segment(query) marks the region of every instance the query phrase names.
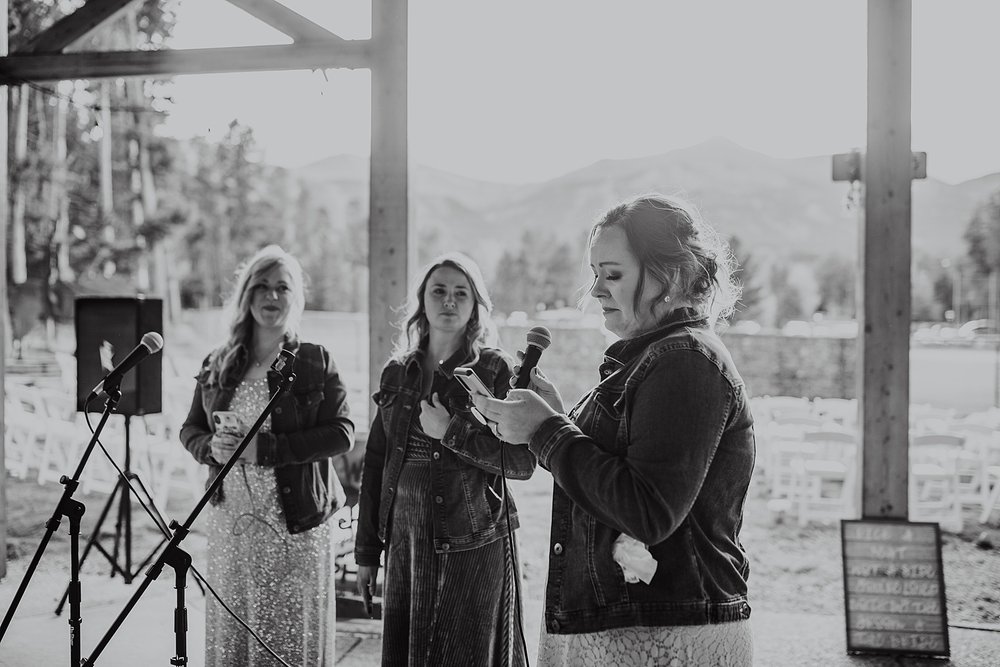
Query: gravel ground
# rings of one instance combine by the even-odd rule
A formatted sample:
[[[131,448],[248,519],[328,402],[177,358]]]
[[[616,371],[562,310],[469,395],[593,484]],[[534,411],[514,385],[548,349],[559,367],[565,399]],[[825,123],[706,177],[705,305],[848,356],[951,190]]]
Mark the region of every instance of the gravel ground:
[[[748,501],[742,538],[751,559],[750,598],[755,609],[786,613],[843,614],[843,596],[839,526],[834,525],[800,528],[793,522],[775,524],[759,491]],[[996,521],[985,527],[976,522],[972,509],[967,511],[965,531],[959,535],[943,533],[943,554],[949,623],[1000,623],[1000,528]],[[518,538],[522,555],[525,584],[523,593],[527,598],[541,599],[544,593],[551,496],[551,476],[541,468],[531,480],[511,484],[521,520]],[[62,487],[8,478],[8,559],[31,558],[43,534],[44,526],[61,494]],[[157,533],[140,509],[135,511],[133,522],[135,537],[133,560],[140,560],[157,542]],[[67,523],[65,519],[46,552],[45,567],[64,567],[68,572]],[[78,496],[88,507],[83,522],[83,537],[87,538],[106,498],[100,495]],[[202,562],[203,541],[196,521],[192,536],[184,543],[197,563]],[[182,521],[192,505],[192,499],[174,497],[166,513]],[[987,550],[976,547],[975,540],[984,530],[991,538],[995,548]],[[108,566],[98,554],[92,556],[96,562],[84,565],[88,571],[103,571]],[[113,517],[106,519],[104,533],[114,532]]]

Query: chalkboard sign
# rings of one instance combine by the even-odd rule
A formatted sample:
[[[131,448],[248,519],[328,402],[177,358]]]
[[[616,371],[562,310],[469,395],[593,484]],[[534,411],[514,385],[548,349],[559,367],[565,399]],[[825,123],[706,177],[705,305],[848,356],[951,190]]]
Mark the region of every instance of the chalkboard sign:
[[[847,642],[847,652],[914,655],[946,657],[950,655],[939,527],[938,523],[876,520],[844,520],[841,525]]]

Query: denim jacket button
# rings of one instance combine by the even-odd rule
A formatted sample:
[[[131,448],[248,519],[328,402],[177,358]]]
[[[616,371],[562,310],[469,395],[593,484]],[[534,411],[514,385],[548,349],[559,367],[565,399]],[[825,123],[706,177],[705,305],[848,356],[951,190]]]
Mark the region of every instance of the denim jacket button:
[[[283,494],[287,494],[291,493],[291,488],[287,486],[281,488],[281,490]]]
[[[448,551],[450,548],[450,544],[446,543],[443,543],[441,547],[442,551]]]
[[[553,551],[556,556],[561,555],[563,552],[563,547],[560,543],[556,543],[553,547]]]
[[[281,414],[282,410],[282,408],[281,407],[277,407],[274,409],[274,413],[277,414]]]
[[[552,620],[549,624],[549,630],[557,633],[560,628],[560,624],[559,624],[558,620]]]
[[[440,458],[440,453],[435,451],[434,453],[433,451],[432,458],[435,460],[439,460]]]
[[[443,497],[439,495],[437,496],[435,496],[435,501],[438,505],[439,504],[443,503]]]

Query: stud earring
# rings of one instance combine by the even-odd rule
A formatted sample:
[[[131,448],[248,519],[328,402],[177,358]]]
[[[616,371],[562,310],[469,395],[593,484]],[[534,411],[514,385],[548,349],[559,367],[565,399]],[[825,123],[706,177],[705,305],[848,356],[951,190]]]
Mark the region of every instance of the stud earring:
[[[669,303],[671,301],[671,297],[668,295],[663,298],[663,300],[665,303]]]

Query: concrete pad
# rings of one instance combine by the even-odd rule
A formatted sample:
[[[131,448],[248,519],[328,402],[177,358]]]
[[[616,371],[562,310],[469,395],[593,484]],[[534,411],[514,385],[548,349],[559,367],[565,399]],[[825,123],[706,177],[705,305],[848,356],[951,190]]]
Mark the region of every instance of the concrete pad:
[[[958,667],[1000,667],[1000,632],[949,627],[949,639],[952,656],[951,660],[878,656],[847,656],[845,622],[843,616],[771,612],[755,610],[751,617],[755,640],[755,664],[764,667],[885,667],[893,666],[922,667],[952,665]]]
[[[985,629],[950,628],[951,661],[846,655],[844,617],[755,610],[751,619],[755,636],[755,665],[763,667],[878,667],[903,665],[913,667],[997,667],[1000,663],[1000,633]],[[68,610],[58,617],[52,613],[68,581],[62,569],[38,569],[0,646],[0,667],[29,667],[68,664],[69,654]],[[175,600],[172,571],[167,568],[158,580],[154,581],[96,662],[103,667],[130,667],[136,664],[166,664],[175,654],[173,619]],[[82,631],[83,657],[88,657],[140,584],[141,578],[129,585],[101,573],[82,574],[84,603]],[[337,664],[346,667],[370,667],[380,665],[381,622],[364,619],[337,619]],[[188,589],[189,630],[187,634],[189,663],[192,667],[202,666],[204,647],[204,598],[192,582]],[[524,618],[525,639],[531,663],[535,664],[543,601],[529,598],[525,601]],[[21,579],[25,562],[14,561],[10,576],[0,584],[0,611],[5,613]]]
[[[33,577],[0,646],[0,667],[20,667],[68,664],[70,658],[69,613],[68,604],[60,617],[53,612],[68,580],[62,573],[44,572]],[[109,667],[126,667],[138,664],[167,664],[176,653],[173,619],[176,601],[172,570],[168,569],[149,586],[94,664]],[[82,656],[88,659],[142,581],[138,579],[128,586],[121,579],[95,574],[83,574],[81,578],[83,594],[81,634]],[[191,665],[203,664],[204,642],[204,600],[199,590],[191,584],[188,588],[186,604],[188,612],[187,653]],[[9,577],[0,585],[0,604],[5,614],[24,573],[16,572],[16,579]]]

